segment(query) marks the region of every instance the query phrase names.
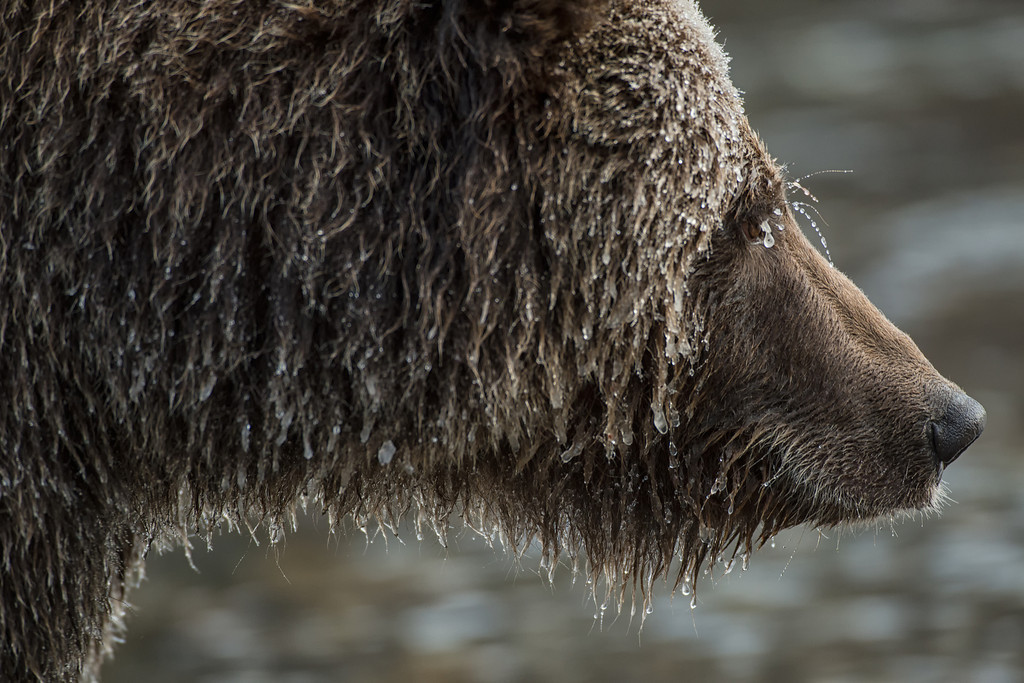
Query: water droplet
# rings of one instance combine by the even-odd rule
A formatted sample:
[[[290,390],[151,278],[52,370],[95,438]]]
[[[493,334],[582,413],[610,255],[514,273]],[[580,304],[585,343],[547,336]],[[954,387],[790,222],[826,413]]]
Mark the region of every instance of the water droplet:
[[[668,424],[662,408],[659,405],[654,408],[654,415],[653,419],[654,425],[658,432],[662,434],[666,434],[668,430]]]
[[[567,463],[577,456],[582,452],[582,445],[573,444],[570,448],[566,449],[561,455],[560,458],[563,463]]]
[[[378,460],[381,465],[386,465],[390,463],[397,449],[393,442],[390,440],[386,440],[381,446],[377,454]]]
[[[200,391],[200,402],[205,402],[211,395],[216,382],[216,375],[212,374],[204,381]]]

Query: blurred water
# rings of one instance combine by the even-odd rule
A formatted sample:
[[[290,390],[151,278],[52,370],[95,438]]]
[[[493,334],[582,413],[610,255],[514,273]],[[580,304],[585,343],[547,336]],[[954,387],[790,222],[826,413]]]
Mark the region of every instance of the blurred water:
[[[360,533],[331,539],[322,522],[292,535],[280,556],[237,536],[220,538],[214,553],[195,552],[198,576],[180,552],[150,560],[148,581],[135,595],[128,640],[105,671],[106,681],[627,681],[632,680],[885,681],[1024,681],[1024,257],[1024,8],[1014,1],[898,0],[889,3],[709,0],[704,4],[733,58],[733,79],[746,93],[748,114],[775,156],[787,162],[793,177],[824,169],[851,169],[851,174],[817,176],[804,182],[819,198],[833,259],[918,344],[937,368],[986,405],[989,417],[985,436],[946,473],[955,502],[938,518],[827,538],[808,528],[793,530],[752,558],[750,569],[705,582],[696,611],[687,597],[661,592],[641,632],[629,613],[595,622],[598,609],[564,569],[551,587],[537,575],[537,557],[526,557],[521,568],[470,534],[456,535],[449,550],[413,535],[367,544]]]

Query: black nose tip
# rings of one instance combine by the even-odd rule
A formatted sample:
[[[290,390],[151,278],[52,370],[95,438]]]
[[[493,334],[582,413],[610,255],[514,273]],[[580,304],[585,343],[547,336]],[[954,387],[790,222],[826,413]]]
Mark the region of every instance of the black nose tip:
[[[960,391],[950,391],[942,416],[931,423],[931,435],[936,456],[943,465],[947,465],[954,461],[969,445],[975,441],[984,429],[986,421],[986,412],[980,403]]]

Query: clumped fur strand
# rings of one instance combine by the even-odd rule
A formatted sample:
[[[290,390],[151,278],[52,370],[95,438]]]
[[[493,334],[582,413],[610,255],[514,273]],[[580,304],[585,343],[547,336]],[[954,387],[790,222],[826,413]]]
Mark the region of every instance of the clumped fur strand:
[[[862,513],[820,494],[851,486],[864,515],[913,506],[938,482],[921,466],[912,491],[875,494],[891,465],[862,466],[856,456],[891,435],[894,452],[924,455],[917,371],[935,372],[863,298],[808,296],[807,288],[854,286],[826,272],[788,215],[780,171],[750,130],[711,30],[693,3],[513,2],[126,2],[107,0],[90,4],[14,2],[0,16],[0,414],[0,677],[91,678],[119,628],[125,591],[137,581],[148,549],[220,525],[279,524],[309,502],[331,516],[394,525],[411,511],[443,535],[450,515],[520,548],[538,537],[549,563],[566,554],[615,586],[643,593],[678,560],[676,583],[691,581],[710,560],[750,551],[780,529],[804,521],[836,523]],[[821,416],[793,423],[791,399],[776,393],[778,360],[757,342],[761,331],[794,356],[830,345],[852,314],[864,317],[908,368],[883,398],[852,398],[808,380],[792,391],[802,402],[833,394],[845,432],[828,432]],[[791,226],[774,251],[739,240],[737,226],[770,219]],[[840,376],[868,366],[839,359],[814,361]],[[856,421],[867,410],[896,416],[892,429]],[[821,462],[820,447],[837,441],[835,465]],[[810,331],[795,343],[784,335],[791,324]]]

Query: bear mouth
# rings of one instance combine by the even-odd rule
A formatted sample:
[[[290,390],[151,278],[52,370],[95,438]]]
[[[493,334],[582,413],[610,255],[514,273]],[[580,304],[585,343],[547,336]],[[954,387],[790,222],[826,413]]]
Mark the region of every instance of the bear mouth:
[[[937,477],[933,486],[908,500],[881,505],[859,501],[834,501],[824,505],[814,517],[813,521],[816,526],[833,527],[867,528],[876,527],[881,524],[890,524],[907,519],[922,519],[938,513],[947,506],[950,501],[948,486]]]
[[[849,486],[849,477],[840,476],[825,482],[814,476],[808,477],[791,470],[789,478],[796,489],[810,495],[811,502],[807,519],[817,525],[832,527],[869,525],[907,518],[927,517],[942,510],[950,502],[948,486],[942,479],[946,465],[934,458],[930,448],[924,448],[915,455],[905,468],[893,468],[885,472],[879,472],[874,481],[861,486]],[[892,492],[891,481],[903,480],[905,486],[897,492]]]
[[[870,525],[886,522],[893,522],[904,519],[917,519],[939,513],[950,502],[948,485],[941,480],[941,471],[936,469],[929,482],[923,486],[907,491],[902,500],[868,500],[848,507],[849,516],[839,522],[858,525]]]

